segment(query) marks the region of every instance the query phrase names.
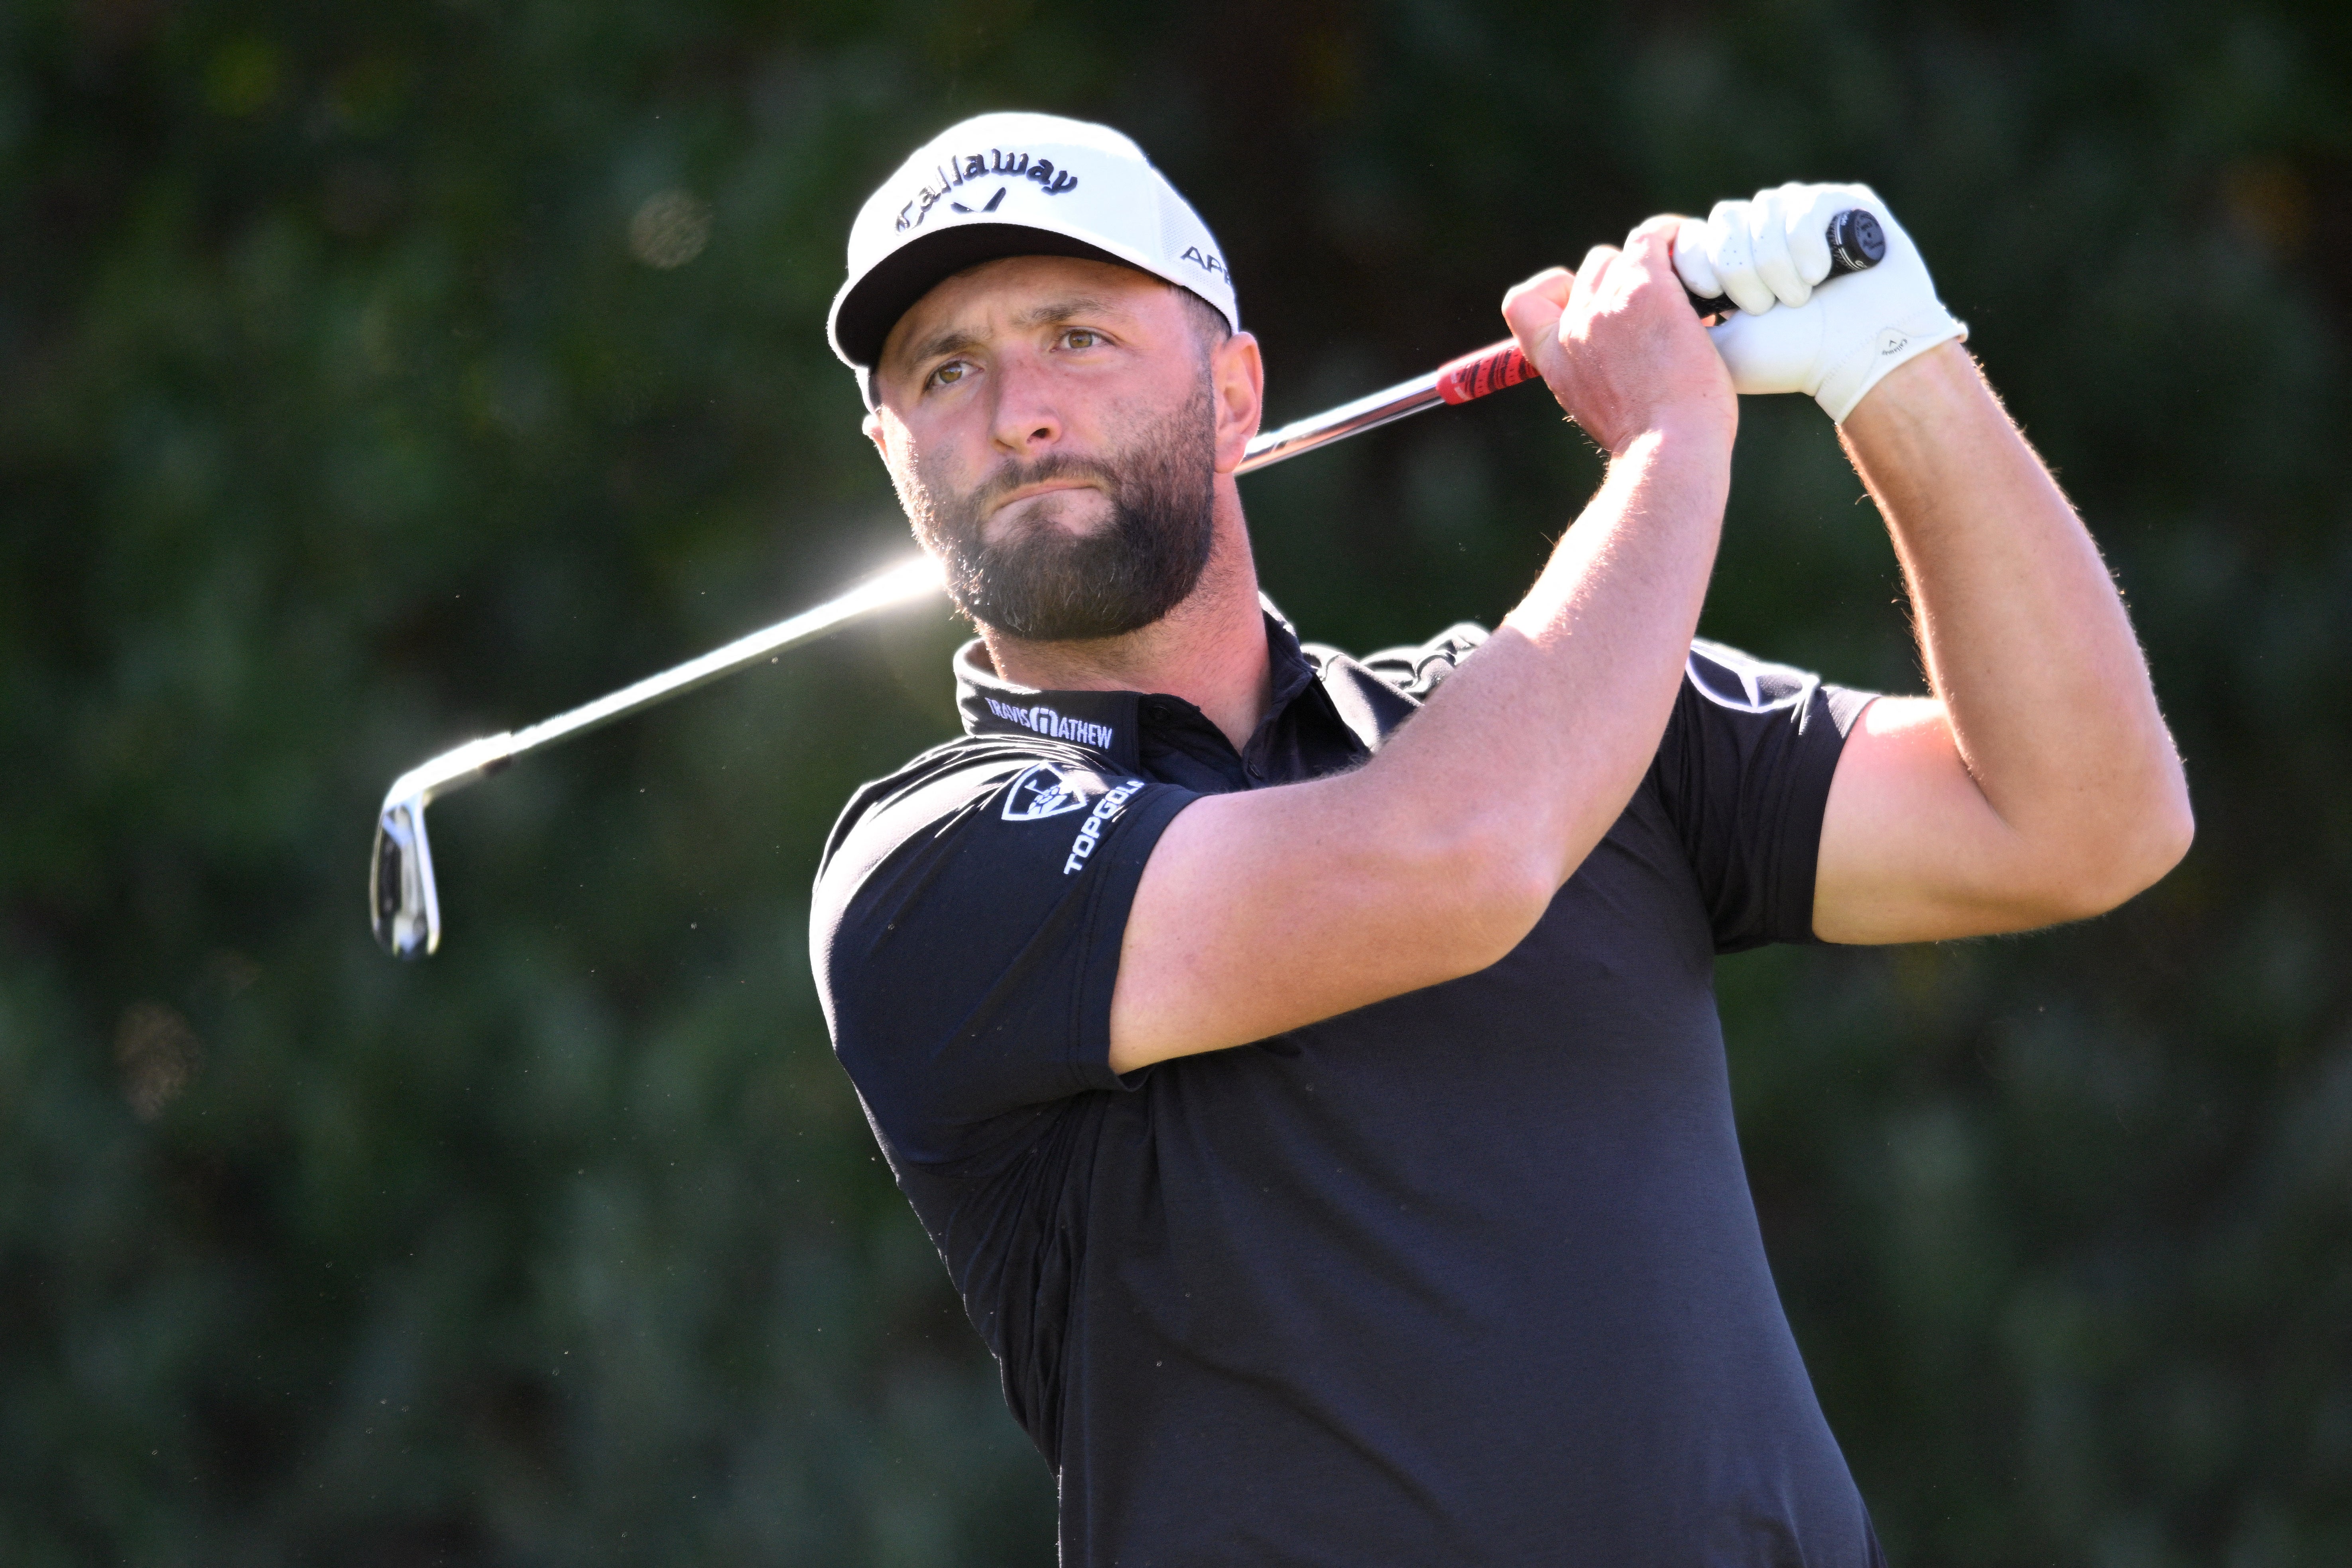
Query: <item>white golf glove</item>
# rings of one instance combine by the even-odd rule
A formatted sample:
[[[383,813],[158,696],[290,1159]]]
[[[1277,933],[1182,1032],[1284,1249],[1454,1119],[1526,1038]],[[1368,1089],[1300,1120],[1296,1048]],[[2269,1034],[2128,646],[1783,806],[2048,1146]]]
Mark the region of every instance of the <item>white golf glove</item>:
[[[1790,184],[1761,192],[1752,200],[1718,202],[1706,220],[1683,219],[1676,234],[1673,263],[1687,289],[1703,299],[1726,296],[1741,309],[1709,331],[1739,394],[1806,393],[1841,424],[1872,387],[1892,369],[1940,342],[1965,337],[1967,330],[1941,303],[1917,249],[1880,198],[1867,185]],[[1832,277],[1828,226],[1835,214],[1855,206],[1871,211],[1885,236],[1885,257],[1868,270]]]

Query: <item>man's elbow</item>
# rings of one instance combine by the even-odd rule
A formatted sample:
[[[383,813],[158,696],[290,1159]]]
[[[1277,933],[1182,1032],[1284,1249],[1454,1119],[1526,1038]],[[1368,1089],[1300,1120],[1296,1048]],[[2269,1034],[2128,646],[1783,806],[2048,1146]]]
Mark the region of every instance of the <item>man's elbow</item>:
[[[2155,817],[2147,861],[2148,870],[2143,888],[2152,885],[2182,862],[2192,846],[2195,835],[2195,818],[2184,779],[2177,782]]]
[[[2063,871],[2042,890],[2050,904],[2048,924],[2087,919],[2111,911],[2157,883],[2182,861],[2193,842],[2196,823],[2185,786],[2175,780],[2174,786],[2111,820],[2101,831],[2088,836],[2074,855],[2053,858],[2052,866]]]
[[[1456,977],[1485,969],[1508,954],[1538,923],[1559,890],[1559,879],[1553,861],[1531,850],[1528,836],[1506,826],[1496,832],[1473,827],[1437,837],[1416,869],[1417,904],[1427,919],[1425,928],[1444,933],[1438,942],[1442,966]]]

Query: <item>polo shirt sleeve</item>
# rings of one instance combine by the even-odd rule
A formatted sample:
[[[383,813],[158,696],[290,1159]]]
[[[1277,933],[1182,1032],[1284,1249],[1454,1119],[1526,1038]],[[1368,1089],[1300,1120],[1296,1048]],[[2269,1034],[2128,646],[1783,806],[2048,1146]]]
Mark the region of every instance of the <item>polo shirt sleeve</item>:
[[[1760,660],[1720,644],[1699,640],[1693,644],[1683,683],[1653,768],[1652,779],[1683,842],[1707,910],[1717,952],[1736,952],[1771,942],[1812,942],[1812,907],[1822,826],[1829,788],[1847,732],[1874,694],[1826,685],[1811,673]]]
[[[1101,771],[1098,758],[999,746],[942,758],[862,793],[844,815],[819,872],[812,914],[811,957],[836,1050],[878,1131],[902,1157],[939,1168],[988,1154],[1003,1146],[1044,1106],[1086,1092],[1126,1088],[1108,1067],[1108,1019],[1124,928],[1144,866],[1161,831],[1194,795],[1172,785]]]

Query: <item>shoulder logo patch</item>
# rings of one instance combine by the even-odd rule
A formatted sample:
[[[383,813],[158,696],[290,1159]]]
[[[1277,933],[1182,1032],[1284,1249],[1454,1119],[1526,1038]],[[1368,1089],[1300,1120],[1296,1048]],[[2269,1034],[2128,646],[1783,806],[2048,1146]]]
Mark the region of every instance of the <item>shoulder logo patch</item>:
[[[1807,699],[1811,682],[1799,671],[1754,660],[1725,647],[1695,645],[1686,659],[1686,677],[1692,685],[1719,707],[1759,715],[1800,705]]]
[[[1006,791],[1002,815],[1006,821],[1040,821],[1084,809],[1091,801],[1108,793],[1108,786],[1098,775],[1076,770],[1066,772],[1049,763],[1035,763],[1018,775]]]

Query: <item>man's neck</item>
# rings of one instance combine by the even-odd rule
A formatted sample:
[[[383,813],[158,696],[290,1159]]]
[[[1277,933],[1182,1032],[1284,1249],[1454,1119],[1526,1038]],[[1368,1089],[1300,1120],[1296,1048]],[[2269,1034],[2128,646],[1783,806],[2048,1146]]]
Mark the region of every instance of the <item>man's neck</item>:
[[[1040,689],[1135,690],[1176,695],[1197,707],[1239,749],[1244,747],[1271,706],[1270,658],[1254,565],[1237,498],[1228,479],[1220,482],[1212,556],[1192,593],[1159,622],[1122,637],[1041,643],[1011,637],[983,625],[979,630],[995,669],[1005,679]]]

